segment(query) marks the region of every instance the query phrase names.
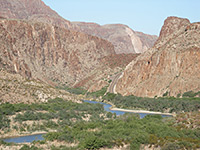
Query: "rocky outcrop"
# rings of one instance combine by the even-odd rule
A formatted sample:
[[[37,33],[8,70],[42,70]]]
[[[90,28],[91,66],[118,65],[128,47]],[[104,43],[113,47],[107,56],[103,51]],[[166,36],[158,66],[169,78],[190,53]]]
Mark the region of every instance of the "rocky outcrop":
[[[181,28],[185,29],[190,23],[190,21],[189,20],[184,18],[180,18],[172,16],[173,17],[168,17],[164,22],[164,24],[161,29],[160,34],[155,44],[158,47],[163,45],[167,42],[173,38],[173,36],[176,36],[177,34],[177,30],[178,32]]]
[[[77,28],[77,30],[91,35],[99,37],[109,41],[113,44],[115,48],[115,52],[118,54],[125,53],[142,53],[148,49],[149,48],[151,48],[157,39],[157,36],[150,35],[139,32],[133,31],[132,29],[125,25],[121,24],[110,24],[101,26],[97,24],[93,23],[77,22],[72,22],[73,25],[76,30]]]
[[[0,0],[0,16],[1,16],[8,19],[17,19],[32,20],[41,22],[46,23],[50,23],[57,26],[62,27],[69,29],[72,28],[71,23],[60,16],[54,11],[49,7],[45,5],[43,1],[39,0]]]
[[[160,36],[154,47],[139,56],[128,65],[123,73],[122,77],[117,84],[116,90],[123,95],[133,95],[145,97],[163,96],[164,92],[169,96],[177,96],[178,93],[182,94],[187,91],[200,91],[200,27],[200,23],[196,23],[190,24],[188,20],[174,17],[169,17],[166,21],[161,31]]]
[[[72,30],[84,32],[84,33],[102,38],[109,41],[113,44],[115,48],[115,52],[119,54],[122,53],[141,53],[145,51],[149,48],[152,47],[155,42],[157,38],[157,36],[153,36],[137,32],[134,31],[127,26],[126,25],[118,24],[100,26],[100,25],[94,23],[72,22],[66,20],[61,17],[54,11],[49,7],[44,4],[41,0],[5,0],[0,0],[0,16],[1,16],[8,19],[20,19],[29,20],[51,24],[60,27]]]
[[[80,28],[72,24],[68,21],[59,16],[56,12],[52,10],[40,0],[32,0],[31,2],[27,0],[0,0],[1,32],[0,30],[2,46],[1,47],[0,66],[5,68],[11,72],[18,73],[25,77],[38,79],[46,82],[54,86],[64,84],[64,85],[83,86],[87,88],[96,83],[103,78],[106,78],[110,75],[120,70],[136,56],[128,55],[116,55],[112,44],[105,40],[75,31],[76,30],[80,31]],[[124,58],[121,60],[117,62],[117,58]],[[7,17],[10,21],[6,20]]]
[[[88,75],[97,68],[101,68],[103,64],[101,59],[106,56],[110,55],[115,54],[113,45],[110,43],[97,37],[95,37],[81,33],[50,25],[41,23],[26,21],[14,20],[10,20],[2,19],[0,22],[0,41],[1,45],[0,50],[0,65],[10,71],[18,73],[25,77],[37,79],[41,80],[48,83],[55,83],[60,84],[73,85],[80,81]]]

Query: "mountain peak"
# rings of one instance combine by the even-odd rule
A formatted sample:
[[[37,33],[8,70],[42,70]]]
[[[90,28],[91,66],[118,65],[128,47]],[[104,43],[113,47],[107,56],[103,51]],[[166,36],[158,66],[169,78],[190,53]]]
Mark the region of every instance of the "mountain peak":
[[[167,17],[167,19],[165,19],[164,24],[161,29],[159,37],[156,42],[155,45],[159,43],[162,44],[163,44],[163,42],[167,41],[169,37],[173,35],[173,34],[177,34],[175,32],[179,31],[180,28],[183,28],[189,25],[190,23],[190,21],[189,20],[185,18],[181,18],[173,16],[169,16],[171,17]]]

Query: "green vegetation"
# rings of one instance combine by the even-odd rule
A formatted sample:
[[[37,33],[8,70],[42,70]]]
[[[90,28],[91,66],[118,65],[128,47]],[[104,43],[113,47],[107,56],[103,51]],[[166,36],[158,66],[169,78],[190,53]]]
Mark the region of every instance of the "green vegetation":
[[[198,111],[200,108],[200,98],[179,98],[169,97],[151,98],[145,98],[133,96],[122,96],[119,94],[108,93],[102,98],[114,104],[116,107],[121,108],[137,109],[141,109],[153,111],[158,111],[162,112],[166,111],[173,112],[178,112],[185,111],[183,112]]]
[[[26,145],[24,145],[19,149],[22,150],[43,150],[33,145],[31,146],[24,144]]]
[[[104,95],[106,92],[108,87],[106,87],[108,86],[104,87],[100,90],[95,92],[89,92],[87,93],[87,97],[90,97],[97,98]]]
[[[182,97],[194,97],[199,96],[200,98],[200,91],[195,93],[196,92],[190,91],[183,93]]]
[[[188,122],[184,116],[177,118],[163,118],[159,115],[153,115],[147,116],[142,119],[140,119],[138,115],[127,113],[121,116],[117,116],[109,112],[105,112],[103,106],[100,104],[78,103],[74,103],[70,101],[66,101],[60,98],[56,98],[45,103],[29,104],[12,104],[6,103],[0,105],[1,120],[15,114],[14,121],[19,123],[19,126],[12,126],[12,128],[21,132],[28,131],[50,131],[45,136],[45,141],[34,142],[32,146],[25,145],[21,148],[22,150],[31,149],[40,149],[39,145],[45,144],[49,141],[54,141],[68,143],[76,143],[77,145],[72,148],[64,146],[57,146],[59,147],[52,146],[51,149],[55,150],[64,149],[62,150],[89,149],[112,148],[116,146],[128,146],[129,149],[139,150],[141,146],[148,145],[159,146],[163,149],[195,149],[200,148],[200,128],[192,128],[185,125],[198,126],[194,119]],[[174,109],[176,104],[177,110],[196,110],[196,107],[199,108],[199,99],[179,99],[175,100],[172,98],[161,98],[155,99],[134,97],[134,96],[123,97],[119,95],[109,93],[103,97],[119,106],[142,108],[147,108],[163,110],[169,107]],[[2,129],[11,128],[8,119],[8,125],[1,125]],[[26,121],[33,121],[33,124],[26,124]],[[184,105],[181,101],[185,102],[186,107],[180,107]],[[5,145],[5,143],[1,141],[1,145]],[[164,104],[164,99],[168,104]],[[198,117],[198,114],[194,115]],[[178,105],[179,101],[180,105]]]
[[[45,138],[52,141],[54,140],[70,142],[80,142],[77,149],[98,149],[104,147],[110,147],[128,145],[133,149],[139,149],[142,144],[148,144],[153,145],[160,146],[166,149],[172,147],[176,147],[182,149],[186,148],[187,149],[194,149],[200,147],[200,129],[192,130],[189,129],[179,130],[171,125],[173,124],[169,124],[169,121],[159,116],[148,116],[142,119],[139,118],[132,114],[126,114],[115,119],[106,120],[101,120],[94,122],[79,122],[71,126],[63,128],[58,132],[52,132],[47,134]]]
[[[86,89],[85,91],[85,89],[81,87],[73,88],[66,86],[62,86],[64,87],[57,87],[58,89],[62,89],[68,91],[68,92],[73,94],[80,95],[80,94],[85,95],[87,91]]]
[[[73,124],[73,119],[77,121],[80,121],[87,117],[87,115],[91,115],[91,120],[97,120],[101,118],[99,115],[105,113],[105,117],[107,115],[106,114],[102,105],[100,104],[94,104],[96,105],[85,103],[81,104],[75,103],[58,98],[52,100],[50,100],[46,103],[30,104],[25,104],[21,103],[17,104],[13,104],[5,103],[0,105],[0,129],[10,129],[10,121],[8,118],[9,115],[16,115],[14,119],[15,122],[20,122],[20,126],[13,126],[14,129],[22,131],[32,131],[43,130],[47,130],[47,128],[52,128],[54,129],[61,126],[69,125]],[[35,123],[31,126],[21,123],[28,120],[35,121],[44,120],[43,125],[40,125]],[[51,121],[51,119],[59,119],[58,123]],[[18,112],[23,112],[21,113]]]

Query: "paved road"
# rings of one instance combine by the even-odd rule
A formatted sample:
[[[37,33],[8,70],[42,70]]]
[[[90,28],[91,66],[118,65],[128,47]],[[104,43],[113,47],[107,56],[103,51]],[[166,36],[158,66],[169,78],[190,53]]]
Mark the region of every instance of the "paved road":
[[[108,92],[111,93],[115,93],[114,89],[116,84],[117,84],[119,78],[122,74],[122,72],[121,72],[117,74],[116,74],[111,83],[108,89]]]

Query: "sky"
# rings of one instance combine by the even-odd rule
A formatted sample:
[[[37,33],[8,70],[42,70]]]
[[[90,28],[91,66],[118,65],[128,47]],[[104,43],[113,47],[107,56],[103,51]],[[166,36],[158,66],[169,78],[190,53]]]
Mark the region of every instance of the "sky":
[[[165,19],[169,16],[175,16],[184,18],[188,18],[192,22],[200,22],[200,0],[43,0],[45,4],[49,6],[54,10],[61,16],[66,19],[70,21],[95,22],[101,25],[108,24],[123,24],[127,25],[131,28],[136,31],[140,31],[145,33],[155,35],[159,35],[160,31]]]

